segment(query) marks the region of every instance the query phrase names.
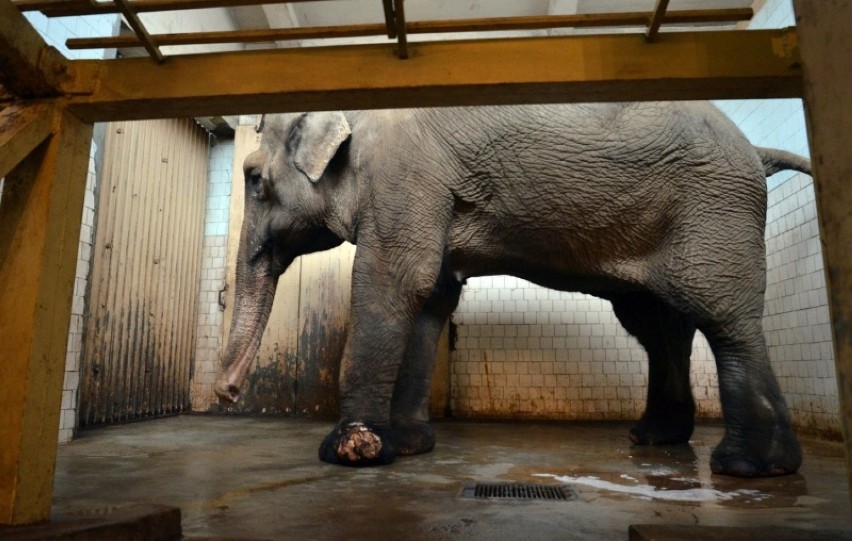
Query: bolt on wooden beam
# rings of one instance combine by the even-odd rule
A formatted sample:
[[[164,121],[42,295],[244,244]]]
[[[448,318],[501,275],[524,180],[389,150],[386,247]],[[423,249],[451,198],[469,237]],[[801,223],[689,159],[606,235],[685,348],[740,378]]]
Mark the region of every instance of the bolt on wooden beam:
[[[8,92],[20,98],[32,98],[57,96],[60,83],[68,77],[68,65],[65,59],[56,49],[49,47],[18,9],[7,0],[0,0],[0,82]]]

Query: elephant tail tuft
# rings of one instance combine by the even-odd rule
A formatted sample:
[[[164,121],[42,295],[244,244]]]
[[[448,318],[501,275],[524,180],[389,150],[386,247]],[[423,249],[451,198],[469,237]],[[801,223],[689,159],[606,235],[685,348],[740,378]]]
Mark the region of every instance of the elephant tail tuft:
[[[754,147],[763,164],[766,176],[768,177],[783,170],[794,170],[812,175],[811,163],[808,159],[793,153],[781,150],[761,147]]]

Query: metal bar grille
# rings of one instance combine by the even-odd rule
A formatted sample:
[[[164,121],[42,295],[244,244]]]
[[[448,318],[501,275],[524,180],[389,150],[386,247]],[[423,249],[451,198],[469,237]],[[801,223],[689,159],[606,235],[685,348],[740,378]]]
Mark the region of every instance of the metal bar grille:
[[[565,501],[577,499],[576,491],[568,485],[523,484],[515,483],[478,483],[464,488],[462,497],[480,499],[536,500]]]

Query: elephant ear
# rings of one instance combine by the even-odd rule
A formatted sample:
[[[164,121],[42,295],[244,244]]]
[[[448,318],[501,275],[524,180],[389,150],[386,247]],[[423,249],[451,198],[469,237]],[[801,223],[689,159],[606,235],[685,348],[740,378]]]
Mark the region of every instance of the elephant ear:
[[[291,134],[288,142],[295,166],[313,182],[317,182],[342,143],[351,135],[351,129],[344,115],[340,112],[324,112],[322,113],[311,113],[304,115]]]

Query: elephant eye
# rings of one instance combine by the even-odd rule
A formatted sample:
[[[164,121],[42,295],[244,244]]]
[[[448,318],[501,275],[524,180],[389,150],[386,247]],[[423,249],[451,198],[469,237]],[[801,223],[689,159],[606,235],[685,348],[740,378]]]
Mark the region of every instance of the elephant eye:
[[[254,198],[260,200],[265,197],[264,182],[262,176],[261,168],[255,168],[249,171],[246,171],[246,192]]]

